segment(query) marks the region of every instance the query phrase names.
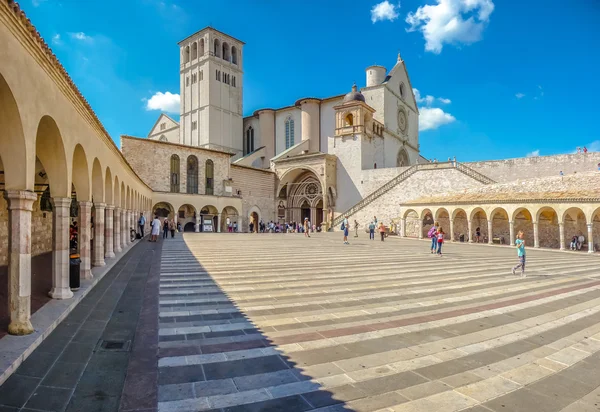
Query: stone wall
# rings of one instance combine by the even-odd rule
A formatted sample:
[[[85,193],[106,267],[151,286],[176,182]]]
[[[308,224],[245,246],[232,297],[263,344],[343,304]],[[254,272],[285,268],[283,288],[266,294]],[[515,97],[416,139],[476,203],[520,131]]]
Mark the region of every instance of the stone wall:
[[[472,162],[464,163],[467,166],[483,174],[500,183],[512,181],[550,176],[558,176],[561,169],[566,176],[576,172],[578,173],[591,172],[597,170],[600,162],[600,152],[589,152],[586,154],[574,154],[530,157],[491,161]]]
[[[121,140],[122,150],[124,156],[141,179],[155,191],[170,192],[170,169],[171,157],[174,153],[180,157],[180,193],[186,193],[187,175],[187,157],[194,154],[198,159],[198,194],[205,194],[205,165],[207,160],[212,160],[214,164],[214,195],[224,195],[223,181],[229,178],[230,154],[203,149],[139,138],[134,138],[123,136]]]
[[[258,208],[260,217],[266,222],[275,220],[275,195],[276,175],[272,172],[235,165],[231,165],[231,178],[233,179],[232,186],[234,195],[241,191],[243,210],[238,211],[243,218],[243,223],[245,227],[249,222],[248,216],[254,207]]]

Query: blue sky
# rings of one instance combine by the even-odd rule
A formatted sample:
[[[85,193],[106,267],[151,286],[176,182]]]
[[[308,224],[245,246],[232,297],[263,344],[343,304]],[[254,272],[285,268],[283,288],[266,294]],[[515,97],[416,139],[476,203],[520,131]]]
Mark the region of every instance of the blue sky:
[[[600,135],[596,123],[600,82],[597,78],[600,7],[598,0],[528,0],[405,0],[401,2],[373,0],[306,0],[296,3],[272,0],[124,0],[20,0],[24,10],[52,48],[116,142],[122,133],[145,137],[160,112],[147,110],[147,100],[157,93],[179,93],[179,51],[177,42],[208,24],[246,42],[244,50],[244,113],[251,114],[256,108],[285,106],[304,96],[323,97],[347,92],[354,81],[364,87],[366,66],[377,64],[392,68],[400,51],[408,69],[413,87],[419,89],[421,120],[420,145],[424,157],[444,159],[452,155],[463,161],[568,153],[581,146],[600,151]]]

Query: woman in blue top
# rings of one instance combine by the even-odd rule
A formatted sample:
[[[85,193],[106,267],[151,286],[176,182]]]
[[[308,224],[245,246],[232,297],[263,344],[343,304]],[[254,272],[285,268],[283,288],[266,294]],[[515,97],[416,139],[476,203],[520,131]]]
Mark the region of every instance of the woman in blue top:
[[[519,261],[519,264],[512,268],[512,274],[515,275],[518,268],[521,268],[521,276],[525,278],[525,271],[526,257],[525,246],[524,235],[523,231],[519,231],[517,235],[517,240],[515,241],[515,245],[517,249]]]

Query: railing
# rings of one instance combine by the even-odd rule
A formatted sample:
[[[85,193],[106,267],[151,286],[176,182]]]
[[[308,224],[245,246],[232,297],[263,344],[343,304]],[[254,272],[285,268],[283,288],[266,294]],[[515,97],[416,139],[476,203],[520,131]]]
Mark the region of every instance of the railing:
[[[341,214],[333,220],[332,225],[334,227],[340,224],[346,215],[349,217],[365,207],[403,181],[418,171],[448,169],[455,169],[476,180],[484,184],[492,184],[496,182],[488,177],[458,162],[444,162],[440,163],[433,163],[419,164],[411,166],[364,198],[352,207]]]

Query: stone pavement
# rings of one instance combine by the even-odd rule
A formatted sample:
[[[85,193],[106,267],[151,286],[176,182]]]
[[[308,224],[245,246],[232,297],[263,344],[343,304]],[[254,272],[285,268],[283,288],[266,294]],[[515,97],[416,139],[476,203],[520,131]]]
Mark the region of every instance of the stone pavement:
[[[509,268],[517,262],[514,248],[448,243],[443,258],[429,254],[427,242],[391,238],[384,242],[367,240],[365,235],[345,247],[338,233],[315,234],[309,239],[297,234],[191,234],[157,244],[142,242],[127,255],[0,389],[0,412],[67,411],[251,412],[266,411],[530,411],[600,411],[600,259],[589,255],[528,250],[528,277],[511,276]],[[101,349],[97,340],[132,341],[130,352]]]

